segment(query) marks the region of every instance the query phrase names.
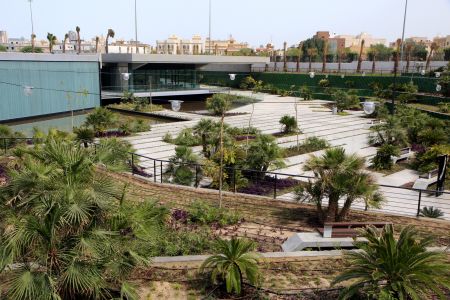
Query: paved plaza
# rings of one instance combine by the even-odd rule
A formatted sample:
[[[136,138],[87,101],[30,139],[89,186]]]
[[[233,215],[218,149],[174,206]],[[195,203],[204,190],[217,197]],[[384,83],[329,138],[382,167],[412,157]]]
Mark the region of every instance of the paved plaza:
[[[266,134],[281,132],[280,118],[286,114],[295,116],[295,106],[296,104],[299,123],[302,133],[299,137],[300,143],[309,137],[319,137],[325,139],[333,146],[341,146],[349,153],[355,153],[360,156],[366,158],[367,163],[376,153],[376,148],[367,144],[372,119],[367,119],[361,111],[351,112],[347,115],[333,115],[330,110],[321,105],[328,102],[321,100],[301,101],[297,98],[291,97],[282,97],[266,94],[257,94],[253,96],[251,92],[239,91],[233,91],[232,93],[244,96],[250,96],[260,99],[253,106],[254,111],[251,125]],[[193,127],[203,116],[191,113],[179,113],[168,111],[164,111],[157,114],[180,118],[180,122],[153,125],[150,132],[141,133],[135,136],[126,138],[133,146],[137,154],[147,157],[151,159],[140,158],[140,165],[149,169],[149,173],[160,176],[161,170],[165,168],[165,164],[154,163],[153,159],[167,160],[175,154],[175,145],[163,142],[163,137],[168,133],[175,137],[182,129]],[[395,188],[413,182],[419,177],[418,173],[412,170],[404,170],[387,176],[381,173],[371,172],[379,184],[393,187],[380,187],[387,201],[380,211],[396,214],[416,216],[417,212],[419,192]],[[313,153],[290,157],[285,160],[286,168],[275,170],[278,172],[295,175],[313,175],[303,170],[302,165],[312,154],[319,155],[324,151],[318,151]],[[450,219],[450,195],[444,195],[437,197],[429,193],[421,193],[421,207],[432,206],[440,208],[445,214],[445,219]],[[233,113],[245,113],[224,118],[225,122],[231,126],[242,128],[248,127],[252,105],[246,105],[229,111]],[[297,142],[297,136],[276,138],[279,146],[284,148],[295,146]],[[279,195],[279,199],[287,201],[293,201],[293,193]],[[354,207],[358,209],[364,209],[365,205],[358,202]],[[201,154],[201,146],[193,148],[194,152]]]

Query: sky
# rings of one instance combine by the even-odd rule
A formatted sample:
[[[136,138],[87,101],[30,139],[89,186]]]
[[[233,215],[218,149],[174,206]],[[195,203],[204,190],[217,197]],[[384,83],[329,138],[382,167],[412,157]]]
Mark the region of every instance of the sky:
[[[357,34],[364,31],[392,42],[401,36],[405,0],[216,0],[212,0],[212,39],[227,39],[231,33],[237,41],[246,41],[253,47],[272,42],[279,48],[285,40],[291,45],[314,35],[316,31],[329,31],[336,34]],[[87,39],[106,34],[108,27],[116,31],[116,38],[133,39],[135,35],[134,26],[134,0],[33,0],[34,29],[38,39],[45,39],[48,31],[54,34],[61,40],[65,33],[80,25],[82,38]],[[156,40],[166,39],[171,33],[184,38],[189,38],[196,33],[206,37],[208,33],[208,0],[137,0],[138,10],[138,40],[154,45]],[[426,36],[431,38],[437,35],[450,35],[450,0],[409,0],[406,30],[406,36]],[[28,0],[0,0],[0,30],[7,30],[9,37],[29,37],[31,32],[30,10]]]

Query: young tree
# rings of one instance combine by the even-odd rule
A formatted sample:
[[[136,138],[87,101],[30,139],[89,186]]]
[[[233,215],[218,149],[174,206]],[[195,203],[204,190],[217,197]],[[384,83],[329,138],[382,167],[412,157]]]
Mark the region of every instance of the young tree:
[[[378,187],[371,175],[364,171],[364,159],[354,155],[346,155],[344,148],[332,148],[326,150],[322,157],[315,156],[308,160],[304,166],[304,170],[311,171],[315,174],[315,179],[309,181],[306,187],[302,187],[297,190],[297,200],[309,202],[316,204],[319,219],[323,222],[335,221],[338,222],[344,220],[349,212],[352,204],[357,200],[361,200],[365,201],[367,206],[378,207],[382,201],[382,196],[378,191]],[[344,201],[343,207],[339,210],[339,203],[340,199]],[[326,209],[324,205],[325,200],[329,200]]]
[[[244,275],[249,282],[254,285],[258,284],[261,278],[261,274],[258,267],[259,255],[253,252],[257,246],[253,241],[242,239],[238,239],[233,237],[231,240],[225,240],[219,239],[216,243],[216,249],[215,254],[206,259],[201,266],[200,272],[205,272],[205,269],[212,268],[211,278],[214,283],[216,283],[218,278],[225,283],[227,293],[232,293],[234,292],[239,295],[241,294]]]
[[[353,299],[354,295],[361,299],[397,299],[402,300],[411,299],[416,300],[427,299],[434,294],[443,300],[448,298],[443,294],[445,289],[450,289],[450,267],[446,253],[428,250],[434,240],[429,236],[420,240],[417,230],[410,226],[403,229],[397,238],[392,225],[387,225],[381,232],[373,227],[367,228],[362,235],[368,242],[357,242],[356,245],[361,251],[346,252],[345,257],[349,264],[349,268],[340,275],[333,281],[333,285],[344,282],[350,282],[341,295],[339,299]]]

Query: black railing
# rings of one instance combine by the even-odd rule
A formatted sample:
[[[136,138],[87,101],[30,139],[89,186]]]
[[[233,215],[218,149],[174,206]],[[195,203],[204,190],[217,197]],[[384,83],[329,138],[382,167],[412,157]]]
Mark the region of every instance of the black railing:
[[[236,193],[259,195],[266,196],[288,201],[292,201],[296,200],[294,196],[280,198],[279,194],[292,192],[296,187],[304,184],[310,180],[314,180],[316,177],[310,176],[293,174],[270,171],[266,171],[229,167],[224,167],[223,170],[229,176],[225,182],[226,190]],[[380,189],[387,200],[380,212],[421,217],[422,208],[432,206],[436,209],[440,209],[445,215],[445,219],[450,219],[450,192],[430,190],[418,189],[379,184]],[[176,167],[183,166],[189,167],[194,177],[188,185],[197,188],[212,188],[210,183],[201,184],[203,176],[205,172],[205,166],[201,164],[187,163],[182,164],[173,162],[169,160],[157,159],[152,158],[132,152],[129,152],[130,157],[129,162],[132,175],[140,176],[156,183],[163,183],[177,184],[173,172],[168,168],[171,164]],[[9,150],[13,148],[18,144],[31,145],[44,142],[40,139],[28,138],[4,138],[0,137],[0,145],[3,145],[3,153],[7,154]],[[240,187],[237,178],[238,171],[250,182],[250,187]],[[357,209],[368,210],[368,207],[362,202],[351,206]],[[96,152],[98,143],[90,143],[89,145],[94,148],[94,152]]]

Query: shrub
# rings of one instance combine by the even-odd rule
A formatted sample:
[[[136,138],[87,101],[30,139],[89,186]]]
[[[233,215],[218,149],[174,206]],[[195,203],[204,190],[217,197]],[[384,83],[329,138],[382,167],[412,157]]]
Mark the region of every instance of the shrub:
[[[440,218],[444,216],[444,213],[439,209],[432,206],[428,207],[423,207],[420,211],[420,216],[430,218]]]
[[[345,110],[351,109],[355,109],[360,108],[360,101],[357,95],[353,94],[346,93],[345,91],[341,90],[337,90],[332,96],[333,102],[334,100],[338,111],[341,112]]]
[[[349,80],[345,82],[345,86],[348,88],[354,88],[355,86],[355,82],[350,80]]]
[[[317,137],[312,136],[314,137],[309,137],[303,142],[302,146],[308,150],[310,150],[307,152],[312,152],[324,149],[330,147],[330,145],[328,141],[324,139]]]
[[[193,146],[197,146],[201,144],[201,140],[195,135],[193,129],[189,128],[185,128],[180,132],[176,138],[171,141],[176,145],[192,147]]]
[[[13,147],[22,142],[24,141],[19,138],[24,138],[24,135],[20,132],[14,132],[9,126],[0,124],[0,147],[1,151],[4,148],[8,149]],[[7,138],[3,141],[2,138]]]
[[[329,86],[330,84],[329,80],[327,79],[323,79],[321,80],[320,80],[318,84],[319,86],[324,88]]]
[[[241,89],[252,89],[256,86],[257,82],[252,76],[247,76],[241,81],[240,86]]]
[[[441,94],[446,97],[450,97],[450,75],[445,75],[447,76],[443,76],[439,81],[439,85],[440,84],[442,88],[441,90]]]
[[[234,96],[226,94],[216,94],[206,100],[206,108],[212,113],[217,116],[225,114],[231,107],[232,101],[232,99]]]
[[[298,125],[295,117],[287,115],[284,115],[280,120],[279,122],[282,126],[283,124],[283,132],[287,134],[289,133],[296,132],[298,129]]]
[[[450,103],[443,102],[439,102],[441,103],[438,103],[438,108],[439,112],[444,113],[449,113],[450,111]]]
[[[116,122],[117,120],[117,115],[108,109],[103,107],[98,107],[100,108],[96,108],[93,112],[88,115],[84,124],[86,127],[91,126],[93,126],[92,127],[96,133],[101,133],[112,127]]]
[[[312,92],[307,86],[303,86],[300,90],[300,94],[301,98],[303,98],[305,100],[311,100],[312,98]]]
[[[76,140],[80,141],[79,142],[84,144],[85,148],[87,148],[89,143],[92,143],[94,140],[95,136],[95,132],[91,128],[81,126],[83,127],[75,127],[73,130],[73,131],[76,136]]]
[[[168,132],[164,135],[163,140],[163,142],[169,143],[173,143],[173,139],[172,135]]]
[[[372,167],[377,170],[388,170],[392,169],[393,165],[393,163],[392,156],[396,156],[399,155],[399,150],[396,146],[389,144],[385,144],[378,148],[377,152],[375,156],[371,161],[372,163]]]
[[[416,156],[416,164],[417,162],[416,168],[421,172],[428,172],[438,167],[437,162],[437,157],[443,155],[450,155],[450,145],[446,144],[448,145],[437,145],[432,147],[425,152],[423,153],[418,153]]]
[[[191,204],[187,210],[189,214],[189,222],[195,223],[203,225],[207,225],[216,224],[222,226],[226,226],[235,224],[239,222],[241,218],[237,213],[228,210],[224,208],[219,208],[202,201],[196,201]]]

